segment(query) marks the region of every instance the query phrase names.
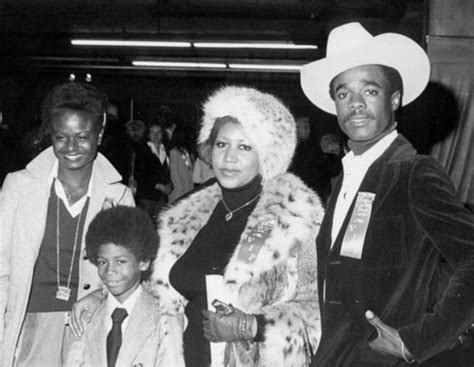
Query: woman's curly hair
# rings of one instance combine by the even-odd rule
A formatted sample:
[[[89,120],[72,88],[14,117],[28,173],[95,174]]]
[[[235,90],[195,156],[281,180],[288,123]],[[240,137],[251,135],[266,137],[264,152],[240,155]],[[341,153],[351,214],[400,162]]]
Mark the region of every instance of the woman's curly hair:
[[[120,245],[126,248],[134,254],[138,261],[150,261],[150,266],[147,271],[142,273],[142,280],[146,280],[151,273],[151,265],[156,257],[159,244],[158,236],[152,220],[146,212],[139,208],[124,206],[115,206],[115,207],[101,211],[95,217],[90,224],[85,238],[87,255],[91,262],[97,265],[98,250],[101,245],[108,244]]]
[[[45,135],[50,134],[52,121],[56,116],[60,116],[67,111],[75,111],[88,117],[94,123],[97,130],[99,130],[103,127],[104,119],[104,115],[108,104],[108,100],[105,94],[101,92],[91,85],[74,82],[68,82],[55,86],[42,101],[41,109],[42,131]]]

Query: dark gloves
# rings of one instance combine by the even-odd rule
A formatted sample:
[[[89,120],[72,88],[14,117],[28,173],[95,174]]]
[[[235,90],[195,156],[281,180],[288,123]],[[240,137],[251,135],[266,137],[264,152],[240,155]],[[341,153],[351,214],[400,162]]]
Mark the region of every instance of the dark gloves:
[[[227,342],[247,340],[253,340],[257,332],[257,321],[255,315],[244,313],[235,307],[234,310],[231,314],[218,317],[216,313],[207,310],[203,310],[203,328],[206,339],[212,342]]]

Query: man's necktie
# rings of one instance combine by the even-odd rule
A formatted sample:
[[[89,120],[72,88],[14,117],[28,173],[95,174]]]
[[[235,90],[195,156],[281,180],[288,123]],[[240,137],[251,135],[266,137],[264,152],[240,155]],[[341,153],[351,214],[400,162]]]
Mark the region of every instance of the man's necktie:
[[[124,320],[128,315],[127,311],[122,308],[115,308],[112,314],[113,325],[107,337],[107,353],[108,367],[115,367],[115,365],[122,341],[122,336],[121,325]]]

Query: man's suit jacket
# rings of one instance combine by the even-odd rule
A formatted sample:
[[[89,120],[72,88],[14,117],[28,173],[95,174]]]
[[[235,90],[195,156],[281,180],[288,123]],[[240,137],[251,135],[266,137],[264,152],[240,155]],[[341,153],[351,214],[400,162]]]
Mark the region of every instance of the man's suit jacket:
[[[419,156],[409,142],[399,135],[381,157],[371,165],[358,191],[376,193],[360,260],[340,255],[341,246],[354,206],[354,201],[332,248],[331,243],[331,230],[335,204],[342,182],[342,174],[337,180],[317,239],[318,259],[318,281],[322,314],[322,340],[312,366],[392,366],[405,364],[401,360],[380,355],[369,348],[368,340],[376,336],[373,327],[365,320],[364,313],[367,309],[374,311],[386,324],[398,329],[407,348],[419,362],[425,361],[446,349],[468,326],[474,318],[474,216],[455,198],[452,184],[441,168],[432,158]],[[453,277],[441,298],[436,300],[435,288],[439,285],[438,275],[442,261],[448,264]]]
[[[154,296],[143,290],[134,307],[122,339],[122,344],[117,358],[116,367],[135,366],[147,367],[158,366],[184,366],[182,343],[182,331],[176,317],[161,313],[158,302]],[[93,318],[86,328],[82,337],[78,340],[70,333],[64,355],[64,366],[70,367],[75,366],[107,366],[106,340],[108,331],[107,327],[110,316],[107,307],[107,302],[103,300]]]

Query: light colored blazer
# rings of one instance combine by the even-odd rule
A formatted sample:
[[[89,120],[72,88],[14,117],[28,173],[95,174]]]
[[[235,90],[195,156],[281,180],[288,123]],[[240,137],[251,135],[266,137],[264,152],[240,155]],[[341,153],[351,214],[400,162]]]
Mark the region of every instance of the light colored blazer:
[[[0,197],[0,366],[10,367],[13,362],[15,349],[26,311],[34,268],[44,234],[51,185],[49,178],[56,158],[52,148],[48,148],[31,161],[25,169],[9,174],[4,181]],[[95,267],[85,256],[85,235],[89,224],[96,214],[103,209],[117,204],[133,206],[134,202],[131,191],[120,183],[121,177],[112,165],[99,153],[94,162],[94,179],[82,238],[79,265],[79,283],[78,298],[102,286]]]
[[[177,318],[168,314],[162,314],[159,310],[157,299],[147,292],[143,290],[133,310],[122,340],[122,344],[117,358],[116,367],[135,366],[151,367],[155,366],[170,367],[177,367],[184,366],[184,361],[182,355],[182,331]],[[108,331],[107,327],[110,315],[109,314],[106,299],[100,305],[93,318],[80,339],[70,338],[71,342],[66,348],[64,367],[107,366],[106,340]]]

